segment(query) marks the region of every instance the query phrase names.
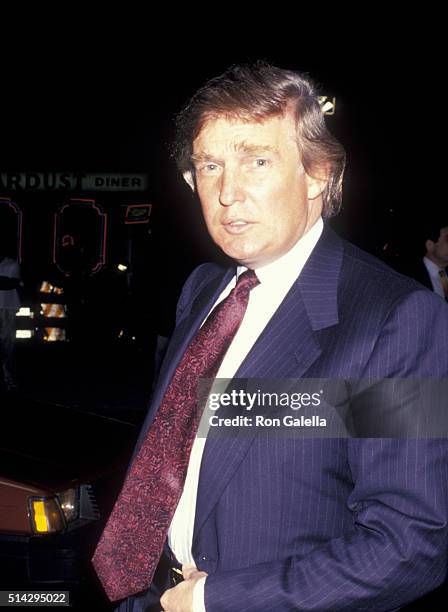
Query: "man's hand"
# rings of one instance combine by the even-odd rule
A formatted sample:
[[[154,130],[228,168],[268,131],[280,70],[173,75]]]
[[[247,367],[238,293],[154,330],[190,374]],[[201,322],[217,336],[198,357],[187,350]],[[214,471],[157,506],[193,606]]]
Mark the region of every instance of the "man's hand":
[[[182,570],[184,581],[172,588],[165,591],[160,601],[161,606],[165,612],[192,612],[193,608],[193,590],[198,580],[208,575],[206,572],[200,571],[193,565],[183,565]]]

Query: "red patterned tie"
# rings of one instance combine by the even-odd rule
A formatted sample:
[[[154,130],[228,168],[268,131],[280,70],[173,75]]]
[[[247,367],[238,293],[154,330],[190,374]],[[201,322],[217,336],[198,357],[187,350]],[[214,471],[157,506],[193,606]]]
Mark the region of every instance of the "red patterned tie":
[[[170,524],[183,490],[191,450],[203,408],[197,404],[200,379],[215,377],[225,354],[243,319],[251,290],[259,283],[254,271],[248,270],[240,276],[236,285],[227,298],[219,303],[196,334],[176,369],[156,416],[130,468],[122,489],[101,537],[92,561],[96,571],[110,600],[114,601],[142,591],[149,587],[162,552]]]

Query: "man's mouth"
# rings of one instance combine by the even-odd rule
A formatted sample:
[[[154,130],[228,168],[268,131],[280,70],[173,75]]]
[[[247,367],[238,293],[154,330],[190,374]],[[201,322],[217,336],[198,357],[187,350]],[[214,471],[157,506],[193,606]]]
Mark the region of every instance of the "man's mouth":
[[[250,228],[254,224],[248,221],[242,220],[234,220],[229,222],[223,223],[223,226],[228,233],[233,234],[239,234],[244,232]]]

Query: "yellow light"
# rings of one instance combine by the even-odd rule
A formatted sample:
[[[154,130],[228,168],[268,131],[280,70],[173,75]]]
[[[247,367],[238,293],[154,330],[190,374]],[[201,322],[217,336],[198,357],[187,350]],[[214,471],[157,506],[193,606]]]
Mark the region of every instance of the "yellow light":
[[[51,291],[51,286],[49,282],[45,281],[43,281],[40,288],[40,292],[43,293],[50,293]]]
[[[127,270],[127,266],[123,264],[118,264],[117,267],[118,270],[122,272],[126,271]]]
[[[45,514],[44,502],[34,502],[33,506],[34,510],[34,522],[36,526],[36,532],[41,533],[48,531],[47,518]]]
[[[66,330],[61,328],[51,327],[45,327],[44,330],[44,335],[43,339],[48,342],[62,341],[66,341]]]
[[[49,531],[45,511],[44,501],[35,501],[33,503],[34,515],[34,519],[36,527],[36,531],[40,533],[47,532]]]
[[[41,309],[40,314],[46,317],[51,318],[65,318],[66,316],[65,309],[65,305],[61,304],[41,303]]]
[[[59,294],[59,295],[64,293],[63,288],[61,288],[54,286],[50,283],[48,281],[44,281],[41,283],[40,292],[43,293],[52,293]]]
[[[31,502],[32,520],[33,530],[37,533],[48,533],[62,531],[64,528],[64,522],[60,511],[56,501],[54,498],[48,498],[46,499],[32,499]]]

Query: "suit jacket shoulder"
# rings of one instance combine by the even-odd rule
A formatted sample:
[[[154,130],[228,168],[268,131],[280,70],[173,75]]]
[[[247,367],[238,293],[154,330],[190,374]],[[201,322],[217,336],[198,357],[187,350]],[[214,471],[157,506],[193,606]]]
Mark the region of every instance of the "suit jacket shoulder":
[[[359,297],[367,297],[370,301],[373,297],[377,303],[393,303],[416,291],[420,291],[424,289],[421,283],[410,277],[395,270],[379,259],[344,240],[344,264],[341,276],[341,284],[343,288],[351,288],[351,291],[355,290]],[[356,288],[352,285],[356,284]]]
[[[229,274],[229,271],[215,263],[204,263],[195,268],[186,281],[184,285],[177,305],[176,314],[176,323],[178,324],[180,320],[190,313],[192,307],[194,302],[204,289],[211,284],[214,286],[221,281],[226,274]]]
[[[332,360],[332,376],[341,377],[418,375],[425,376],[432,372],[436,376],[447,370],[446,358],[434,358],[448,335],[448,310],[444,301],[414,280],[397,272],[378,259],[339,237],[327,226],[298,279],[297,284],[322,353],[328,357],[323,361],[316,362],[328,365],[328,359]],[[425,368],[422,358],[423,348],[428,356]],[[347,350],[353,356],[347,360]],[[392,353],[396,353],[396,359],[392,360]]]

